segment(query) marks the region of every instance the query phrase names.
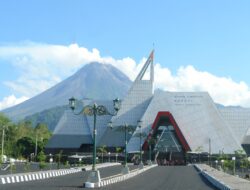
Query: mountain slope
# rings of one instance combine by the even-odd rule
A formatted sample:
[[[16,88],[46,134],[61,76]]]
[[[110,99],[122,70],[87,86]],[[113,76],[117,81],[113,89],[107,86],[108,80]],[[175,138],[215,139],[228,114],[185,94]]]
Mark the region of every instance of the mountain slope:
[[[79,99],[85,98],[100,99],[113,99],[117,97],[122,98],[127,92],[131,84],[129,78],[120,71],[111,65],[103,64],[95,62],[86,65],[70,77],[38,95],[20,104],[4,110],[1,112],[3,112],[12,119],[17,121],[26,117],[27,116],[58,106],[67,105],[68,103],[68,99],[73,96]]]
[[[63,106],[58,106],[48,109],[42,111],[25,117],[24,120],[25,121],[29,121],[31,122],[33,127],[34,127],[39,123],[43,123],[47,125],[49,130],[52,132],[53,132],[58,122],[63,114],[65,110],[70,109],[67,105]]]

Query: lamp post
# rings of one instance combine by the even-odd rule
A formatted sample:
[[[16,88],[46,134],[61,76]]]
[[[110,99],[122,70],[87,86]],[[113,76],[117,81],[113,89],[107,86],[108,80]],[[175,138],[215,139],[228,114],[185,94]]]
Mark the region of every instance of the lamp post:
[[[211,138],[209,138],[209,146],[208,159],[208,165],[211,166],[210,159],[211,161],[210,155],[211,157]]]
[[[224,171],[224,160],[221,160],[222,171]]]
[[[52,168],[52,164],[53,160],[51,152],[49,155],[50,157],[49,161],[50,163],[50,171]]]
[[[4,159],[3,157],[4,151],[4,142],[5,130],[5,126],[3,126],[2,133],[2,147],[1,151],[2,149],[1,154],[1,160],[3,163]]]
[[[116,155],[116,162],[117,164],[118,153],[116,153],[115,157]]]
[[[129,173],[129,169],[127,165],[127,142],[128,144],[127,139],[127,133],[130,133],[134,131],[136,126],[130,125],[129,125],[125,123],[124,125],[117,126],[116,131],[122,131],[124,132],[125,142],[125,154],[124,167],[122,168],[122,172],[123,174],[127,174]],[[115,128],[113,127],[112,122],[108,122],[110,123],[108,124],[110,129],[111,129]]]
[[[37,140],[38,136],[37,132],[36,130],[36,134],[35,145],[35,161],[37,161],[37,148],[38,138]]]
[[[82,163],[82,158],[79,158],[79,164],[81,167]]]
[[[218,169],[218,160],[215,160],[215,168]]]
[[[149,158],[148,165],[152,165],[151,156],[151,144],[152,146],[151,141],[151,137],[148,142],[149,150]]]
[[[109,158],[109,164],[110,162],[110,154],[112,153],[108,152]]]
[[[142,122],[140,119],[137,123],[137,127],[138,126],[140,130],[136,135],[135,133],[135,137],[139,137],[140,139],[140,148],[139,146],[140,150],[140,161],[139,168],[142,169],[143,168],[142,155],[142,137],[146,137],[147,134],[144,132],[142,132]]]
[[[94,118],[93,139],[93,152],[92,167],[92,171],[89,176],[87,181],[90,183],[93,183],[100,182],[100,175],[99,170],[96,169],[96,136],[97,132],[96,127],[96,118],[97,116],[110,115],[116,115],[116,114],[120,108],[120,102],[121,102],[118,98],[114,100],[113,99],[113,104],[115,112],[115,114],[111,114],[107,109],[106,107],[102,105],[98,105],[95,103],[92,105],[88,105],[83,107],[81,111],[79,113],[75,113],[74,111],[76,106],[76,99],[73,97],[69,99],[69,105],[75,115],[79,115],[82,114],[95,117]]]
[[[151,130],[150,135],[147,141],[148,142],[149,150],[149,156],[148,165],[152,165],[152,160],[151,162],[152,158],[151,159],[152,156],[152,149],[151,145],[155,143],[155,139],[152,137],[153,133],[153,130]]]
[[[235,165],[236,157],[232,157],[233,165],[233,175],[235,175]]]

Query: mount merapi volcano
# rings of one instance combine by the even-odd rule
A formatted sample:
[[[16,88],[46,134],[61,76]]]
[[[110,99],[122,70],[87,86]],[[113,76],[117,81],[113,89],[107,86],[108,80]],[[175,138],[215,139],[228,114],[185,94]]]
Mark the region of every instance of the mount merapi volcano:
[[[111,65],[94,62],[84,66],[73,75],[61,82],[47,90],[36,96],[20,104],[4,110],[1,112],[3,112],[14,121],[18,121],[23,119],[30,115],[37,114],[41,113],[47,110],[55,109],[55,107],[60,107],[64,106],[68,104],[68,99],[73,96],[78,99],[88,98],[92,99],[96,99],[109,100],[117,98],[123,98],[126,94],[131,84],[131,82],[127,76],[117,69]]]

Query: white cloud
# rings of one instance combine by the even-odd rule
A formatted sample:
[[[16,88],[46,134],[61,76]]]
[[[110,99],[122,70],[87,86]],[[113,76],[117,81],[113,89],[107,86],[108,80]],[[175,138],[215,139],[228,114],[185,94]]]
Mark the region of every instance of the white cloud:
[[[106,64],[111,64],[122,71],[127,74],[130,79],[133,81],[146,60],[146,58],[142,58],[141,63],[136,63],[132,58],[128,57],[121,59],[117,59],[110,57],[103,57],[97,49],[88,50],[87,48],[81,47],[76,44],[72,44],[67,46],[59,45],[41,44],[31,43],[15,46],[4,46],[0,47],[0,58],[5,59],[16,67],[21,74],[15,81],[6,81],[3,83],[15,91],[26,97],[31,97],[45,90],[71,75],[78,69],[87,63],[97,61]],[[173,75],[169,69],[161,66],[160,64],[155,64],[155,87],[170,91],[208,91],[216,103],[217,102],[226,105],[233,105],[250,106],[250,92],[249,87],[246,83],[242,82],[237,83],[230,78],[222,77],[218,77],[210,73],[196,70],[193,66],[187,66],[179,68],[176,75]]]
[[[16,92],[20,93],[26,96],[30,96],[31,97],[47,89],[55,84],[59,82],[66,77],[71,75],[79,68],[83,65],[92,61],[100,61],[99,51],[96,48],[89,52],[86,48],[80,47],[76,44],[72,44],[68,46],[56,45],[38,44],[31,43],[17,46],[4,46],[0,47],[0,58],[5,59],[17,68],[21,74],[19,78],[14,81],[5,81],[4,84],[11,88]]]
[[[0,110],[13,106],[22,102],[30,98],[23,96],[19,98],[16,98],[15,95],[10,95],[10,96],[3,98],[3,99],[0,103]]]
[[[248,107],[250,106],[250,91],[249,87],[246,83],[242,81],[238,83],[234,81],[230,78],[222,77],[218,77],[210,73],[196,70],[193,66],[179,67],[178,71],[176,76],[172,75],[169,69],[163,68],[158,64],[156,64],[155,69],[156,77],[155,75],[156,86],[159,88],[170,91],[208,91],[211,96],[215,102],[220,103],[224,105],[239,105],[243,106]]]

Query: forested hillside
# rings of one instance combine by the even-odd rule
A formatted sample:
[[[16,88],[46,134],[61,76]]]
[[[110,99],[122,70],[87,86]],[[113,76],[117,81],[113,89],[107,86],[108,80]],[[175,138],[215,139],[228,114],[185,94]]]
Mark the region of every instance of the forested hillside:
[[[9,157],[30,159],[31,156],[35,154],[36,141],[37,139],[37,155],[41,152],[43,152],[44,148],[47,143],[49,138],[51,137],[51,133],[48,129],[47,125],[40,123],[39,123],[34,127],[32,127],[32,123],[30,122],[20,122],[16,124],[11,122],[10,119],[1,113],[0,114],[0,132],[1,132],[0,136],[1,140],[3,136],[3,130],[4,132],[4,155],[6,155]],[[1,145],[0,149],[1,151]]]
[[[52,132],[53,132],[55,127],[62,115],[66,109],[69,109],[68,106],[58,106],[56,107],[42,111],[43,112],[36,113],[32,115],[25,117],[24,121],[30,121],[33,125],[34,128],[37,123],[43,123],[47,125],[49,130]]]

